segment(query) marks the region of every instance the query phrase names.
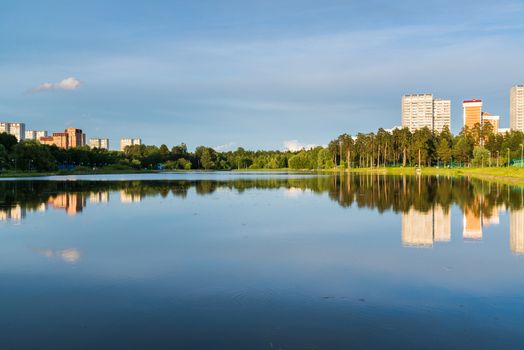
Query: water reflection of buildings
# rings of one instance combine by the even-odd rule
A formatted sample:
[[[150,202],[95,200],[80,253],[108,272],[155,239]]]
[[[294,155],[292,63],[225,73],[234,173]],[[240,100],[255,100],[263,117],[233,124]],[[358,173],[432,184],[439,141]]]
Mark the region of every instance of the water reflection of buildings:
[[[0,209],[0,221],[10,221],[8,220],[16,221],[20,221],[25,218],[26,214],[26,209],[21,207],[18,203],[17,205],[13,207],[5,208]]]
[[[510,211],[509,216],[510,242],[510,248],[513,253],[518,254],[524,254],[524,208],[522,209],[515,209]]]
[[[500,222],[500,212],[505,210],[504,206],[497,206],[492,209],[491,212],[487,212],[481,209],[480,205],[479,207],[465,208],[463,218],[463,238],[466,240],[478,241],[482,240],[483,236],[483,228],[492,225],[498,225]]]
[[[451,238],[451,219],[449,209],[447,212],[440,206],[434,206],[428,212],[423,212],[412,208],[406,213],[402,213],[402,242],[405,246],[422,247],[431,247],[436,242],[448,242]]]
[[[126,203],[124,204],[131,203],[136,203],[141,201],[141,194],[139,193],[129,193],[123,190],[121,191],[120,192],[120,197],[121,203]]]
[[[108,203],[109,201],[109,192],[94,192],[90,193],[90,203],[96,204],[101,203]]]
[[[436,242],[449,242],[451,239],[451,220],[450,211],[446,212],[442,207],[437,205],[425,212],[412,208],[407,212],[402,214],[402,242],[404,246],[423,247],[431,247]],[[470,241],[478,241],[482,240],[483,234],[483,227],[500,223],[500,212],[505,210],[504,206],[493,207],[491,213],[483,212],[479,207],[477,211],[470,208],[464,208],[463,219],[463,239]],[[511,250],[516,253],[520,253],[524,254],[524,209],[510,211],[510,240]]]
[[[52,195],[42,203],[36,204],[32,204],[26,207],[19,204],[13,205],[13,206],[0,208],[0,221],[11,221],[16,222],[20,221],[26,217],[27,212],[45,212],[49,208],[64,210],[69,216],[74,216],[82,212],[87,205],[87,197],[89,197],[89,202],[93,204],[101,204],[109,202],[109,191],[103,192],[79,193],[61,193]],[[131,201],[137,201],[136,195]]]
[[[482,240],[482,217],[479,212],[475,212],[474,210],[466,208],[464,211],[463,220],[463,238],[467,240]]]
[[[81,212],[86,205],[86,197],[81,193],[62,193],[50,198],[48,202],[50,206],[56,209],[64,209],[68,215],[73,216]]]

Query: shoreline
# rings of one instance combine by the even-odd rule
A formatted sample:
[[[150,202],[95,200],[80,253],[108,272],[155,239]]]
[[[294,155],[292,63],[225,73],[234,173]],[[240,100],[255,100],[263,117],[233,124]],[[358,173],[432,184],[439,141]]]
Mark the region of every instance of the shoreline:
[[[353,173],[381,174],[386,175],[401,175],[414,176],[418,175],[429,176],[471,177],[491,182],[519,186],[524,188],[524,168],[521,169],[512,167],[508,168],[497,167],[471,168],[441,168],[431,167],[421,168],[420,175],[416,173],[416,167],[406,167],[404,168],[365,168],[351,169],[346,172]]]
[[[410,176],[417,176],[415,175],[431,176],[472,177],[491,182],[502,183],[524,187],[524,168],[498,168],[494,167],[474,168],[448,168],[426,167],[421,169],[419,175],[416,167],[393,167],[391,168],[363,168],[341,169],[291,169],[287,168],[275,169],[244,169],[222,170],[171,170],[167,171],[163,170],[109,170],[100,169],[89,171],[67,171],[45,172],[8,172],[0,173],[0,182],[4,178],[20,178],[58,176],[85,175],[101,175],[148,174],[179,173],[202,172],[229,172],[233,173],[238,172],[279,172],[302,173],[357,174],[370,174]]]

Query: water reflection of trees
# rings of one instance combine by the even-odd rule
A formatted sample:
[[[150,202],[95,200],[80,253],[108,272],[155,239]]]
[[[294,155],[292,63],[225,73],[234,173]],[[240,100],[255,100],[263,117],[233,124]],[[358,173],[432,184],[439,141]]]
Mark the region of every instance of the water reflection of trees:
[[[327,193],[331,199],[343,207],[357,206],[359,208],[369,208],[381,212],[390,211],[406,213],[411,209],[423,212],[427,212],[437,205],[447,213],[451,205],[457,205],[465,212],[481,213],[489,219],[496,208],[503,206],[512,209],[519,209],[523,207],[523,195],[521,190],[504,185],[466,178],[369,175],[348,175],[344,176],[313,176],[298,178],[258,178],[254,179],[212,180],[115,181],[14,181],[0,182],[0,210],[20,207],[29,210],[40,210],[43,204],[55,203],[56,207],[65,206],[71,203],[80,209],[84,206],[87,198],[92,202],[103,202],[109,200],[108,192],[121,192],[121,199],[125,196],[136,199],[159,196],[164,197],[171,195],[184,199],[192,188],[197,195],[209,195],[220,189],[227,189],[241,193],[248,190],[295,189],[307,190],[317,193]]]
[[[235,191],[240,194],[250,190],[288,190],[290,194],[309,192],[326,195],[340,206],[372,209],[380,213],[391,211],[402,214],[402,243],[407,246],[431,246],[436,242],[448,242],[451,238],[450,210],[452,206],[458,206],[463,214],[463,238],[469,240],[481,240],[483,226],[498,223],[500,210],[509,209],[510,247],[513,253],[524,254],[524,189],[468,178],[368,175],[312,176],[292,178],[275,177],[223,180],[88,181],[51,181],[37,180],[0,182],[0,221],[22,221],[28,212],[44,211],[50,208],[62,210],[69,215],[80,214],[88,204],[102,204],[118,198],[124,204],[135,203],[149,197],[164,197],[173,196],[182,200],[191,192],[199,196],[211,195],[219,190]]]
[[[359,176],[349,176],[333,177],[333,184],[329,190],[329,197],[343,206],[348,207],[355,204],[360,208],[370,208],[382,212],[390,210],[405,213],[412,209],[422,212],[426,212],[436,206],[441,207],[447,212],[452,205],[457,205],[464,211],[470,211],[476,213],[483,212],[482,216],[491,217],[494,209],[503,206],[512,209],[522,208],[523,203],[521,190],[506,185],[482,181],[477,179],[445,177],[388,176],[384,175],[363,175]]]

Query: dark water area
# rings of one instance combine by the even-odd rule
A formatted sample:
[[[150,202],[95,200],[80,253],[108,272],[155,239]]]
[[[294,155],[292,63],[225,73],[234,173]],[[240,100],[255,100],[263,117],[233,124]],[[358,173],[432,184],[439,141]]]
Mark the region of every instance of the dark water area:
[[[425,349],[523,349],[524,337],[524,189],[465,178],[365,175],[187,173],[183,174],[63,177],[0,182],[0,349]]]

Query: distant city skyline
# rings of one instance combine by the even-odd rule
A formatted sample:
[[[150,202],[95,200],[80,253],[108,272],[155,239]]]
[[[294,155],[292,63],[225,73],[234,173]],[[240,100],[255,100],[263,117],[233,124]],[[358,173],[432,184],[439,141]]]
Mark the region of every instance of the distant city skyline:
[[[524,52],[524,4],[519,0],[483,1],[426,1],[422,7],[415,0],[355,2],[328,0],[323,2],[281,1],[274,0],[247,2],[227,0],[216,2],[159,1],[153,2],[95,0],[83,3],[3,0],[0,16],[0,40],[2,44],[0,72],[0,119],[22,121],[33,130],[62,130],[67,127],[82,127],[87,135],[118,140],[128,134],[140,134],[145,144],[174,144],[185,142],[191,150],[202,143],[225,150],[240,146],[250,149],[283,149],[285,144],[325,144],[338,134],[372,131],[397,125],[399,118],[398,97],[419,91],[429,91],[452,101],[452,132],[461,130],[461,101],[470,98],[483,99],[486,110],[501,117],[501,128],[509,127],[509,87],[524,83],[524,73],[519,69]]]
[[[451,100],[434,97],[432,93],[416,93],[401,96],[400,126],[396,125],[392,127],[386,126],[379,126],[391,133],[395,128],[406,127],[412,132],[425,127],[437,132],[442,132],[446,126],[453,132],[451,126],[454,119],[451,114]],[[502,133],[512,130],[524,131],[524,85],[518,84],[511,87],[509,91],[509,107],[510,113],[507,118],[502,118],[498,115],[494,115],[483,110],[484,103],[481,99],[462,100],[462,127],[472,128],[476,124],[491,123],[494,132]],[[90,137],[86,143],[86,136],[81,129],[68,128],[64,132],[53,132],[53,136],[47,136],[47,130],[27,130],[24,122],[6,122],[0,120],[0,132],[7,132],[20,139],[28,139],[37,140],[45,144],[66,148],[82,146],[86,145],[95,148],[117,150],[117,148],[110,149],[110,138]],[[295,140],[284,141],[283,149],[293,151],[312,148],[319,145],[313,144],[302,144]],[[118,150],[123,151],[126,146],[143,145],[142,138],[121,137]],[[230,149],[224,145],[214,147],[218,152],[232,150],[234,143],[229,143]],[[507,128],[501,127],[505,119],[510,123],[511,127]],[[75,131],[79,133],[81,140],[77,142],[77,137],[68,131]],[[68,139],[74,140],[70,144],[69,140],[60,139],[68,135]],[[184,142],[173,142],[170,147]],[[355,132],[354,136],[362,130]],[[206,145],[204,142],[199,145]]]

